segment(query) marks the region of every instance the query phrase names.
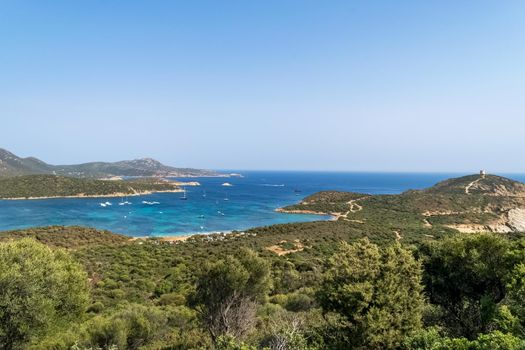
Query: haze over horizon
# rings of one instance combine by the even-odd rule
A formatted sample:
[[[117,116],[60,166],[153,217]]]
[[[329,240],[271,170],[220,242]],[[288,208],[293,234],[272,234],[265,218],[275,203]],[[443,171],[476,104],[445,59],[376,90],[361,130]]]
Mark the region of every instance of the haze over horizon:
[[[34,156],[53,165],[150,157],[172,166],[218,169],[475,172],[483,167],[491,173],[525,172],[522,160],[525,101],[525,1],[430,2],[412,1],[285,1],[245,2],[240,1],[150,2],[129,1],[120,3],[54,1],[45,3],[34,1],[1,3],[0,7],[0,109],[1,133],[0,146],[22,157]]]

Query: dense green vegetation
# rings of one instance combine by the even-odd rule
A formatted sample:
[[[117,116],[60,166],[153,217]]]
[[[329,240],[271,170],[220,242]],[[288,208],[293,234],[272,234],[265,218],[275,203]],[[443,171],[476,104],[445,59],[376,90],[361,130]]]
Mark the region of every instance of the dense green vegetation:
[[[0,242],[3,242],[21,238],[32,238],[48,246],[71,249],[76,249],[82,247],[97,245],[113,245],[120,244],[130,241],[129,237],[112,233],[109,231],[103,231],[90,228],[75,226],[68,227],[62,226],[51,226],[47,227],[39,227],[20,230],[0,232]]]
[[[131,180],[130,181],[118,180],[107,181],[101,180],[84,179],[51,175],[27,175],[14,177],[0,178],[0,198],[24,198],[82,196],[99,196],[120,194],[125,195],[131,195],[139,193],[176,190],[177,186],[167,181],[151,179]]]
[[[78,263],[74,262],[70,256],[61,250],[53,251],[47,247],[29,239],[25,239],[17,241],[0,244],[0,346],[4,349],[9,350],[18,348],[32,338],[50,331],[56,331],[63,327],[67,327],[67,321],[76,321],[83,313],[87,305],[88,299],[87,276]]]
[[[299,206],[344,204],[355,200],[360,207],[336,221],[278,225],[229,234],[198,235],[177,243],[154,239],[134,240],[105,231],[76,227],[46,227],[0,233],[0,345],[0,349],[75,349],[142,349],[297,350],[346,349],[453,350],[525,349],[525,238],[521,233],[495,234],[489,233],[463,234],[439,224],[428,225],[424,222],[426,206],[464,208],[463,219],[478,223],[487,219],[475,210],[481,206],[509,205],[511,199],[487,194],[435,193],[428,191],[412,191],[399,196],[372,196],[326,192],[308,198]]]
[[[473,224],[486,226],[488,230],[517,230],[514,226],[508,223],[507,214],[509,210],[517,208],[525,208],[525,185],[509,179],[491,175],[481,178],[478,174],[444,181],[428,189],[419,191],[408,191],[399,195],[376,195],[372,196],[363,194],[339,192],[321,192],[306,198],[301,203],[283,208],[290,211],[310,211],[333,214],[339,216],[339,220],[363,223],[370,227],[399,232],[400,236],[413,235],[415,231],[426,229],[428,235],[440,235],[446,232],[450,227],[454,228],[458,225],[469,225]]]
[[[319,250],[314,241],[302,251],[279,256],[266,249],[272,238],[281,238],[277,233],[196,237],[184,243],[175,244],[154,240],[131,241],[122,236],[87,229],[51,227],[2,233],[1,248],[18,241],[27,252],[19,252],[29,263],[47,267],[49,263],[33,261],[34,249],[43,249],[39,243],[28,243],[29,236],[52,247],[68,247],[69,254],[87,273],[90,288],[77,281],[78,290],[89,291],[89,302],[83,313],[65,326],[63,318],[53,316],[45,326],[34,327],[18,348],[38,349],[120,349],[458,349],[522,349],[525,322],[524,295],[525,285],[525,241],[518,235],[504,236],[491,234],[453,235],[437,240],[423,239],[415,244],[404,245],[393,240],[338,233]],[[0,253],[0,263],[12,266],[13,260]],[[45,249],[63,256],[61,248]],[[33,273],[45,275],[44,271],[36,269]],[[33,275],[28,281],[38,279]]]

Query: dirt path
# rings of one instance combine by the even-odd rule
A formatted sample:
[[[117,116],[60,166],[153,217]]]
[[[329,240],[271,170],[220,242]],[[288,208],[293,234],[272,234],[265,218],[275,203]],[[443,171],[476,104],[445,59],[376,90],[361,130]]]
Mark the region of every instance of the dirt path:
[[[395,235],[396,239],[396,240],[400,241],[398,240],[402,239],[402,237],[399,231],[395,230],[397,231],[393,231]]]
[[[348,219],[348,215],[351,213],[355,213],[360,211],[364,208],[362,206],[356,203],[358,201],[366,198],[368,197],[362,197],[360,198],[348,201],[347,203],[349,206],[349,210],[346,212],[340,215],[344,220],[349,221],[356,221],[354,220],[350,220]]]
[[[364,198],[366,198],[365,197],[357,199],[353,200],[352,200],[346,203],[350,205],[349,212],[350,212],[354,213],[362,210],[363,208],[362,206],[356,203],[356,201],[360,200]]]
[[[465,188],[465,192],[468,196],[470,194],[469,192],[470,188],[480,181],[481,179],[482,181],[483,177],[481,177],[477,179],[468,184]]]

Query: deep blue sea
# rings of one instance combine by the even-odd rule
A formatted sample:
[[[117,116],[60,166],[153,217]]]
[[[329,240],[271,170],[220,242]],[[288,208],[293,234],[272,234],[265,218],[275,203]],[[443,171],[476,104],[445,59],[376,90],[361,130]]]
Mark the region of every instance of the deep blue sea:
[[[0,230],[16,229],[35,226],[58,225],[79,225],[105,229],[131,236],[166,236],[247,229],[252,227],[283,223],[320,220],[329,218],[317,215],[286,214],[275,212],[276,208],[295,203],[310,194],[323,190],[336,190],[360,192],[374,194],[395,194],[410,189],[419,189],[431,186],[437,182],[447,178],[460,176],[465,174],[426,173],[298,172],[235,171],[245,176],[241,178],[205,178],[179,179],[183,181],[198,181],[202,186],[187,187],[187,200],[181,200],[182,193],[162,193],[136,197],[117,198],[61,199],[0,201]],[[525,182],[525,175],[506,175],[520,181]],[[119,202],[126,200],[132,204],[119,206]],[[232,183],[231,187],[222,186],[224,182]],[[99,204],[106,202],[113,204],[104,207]]]

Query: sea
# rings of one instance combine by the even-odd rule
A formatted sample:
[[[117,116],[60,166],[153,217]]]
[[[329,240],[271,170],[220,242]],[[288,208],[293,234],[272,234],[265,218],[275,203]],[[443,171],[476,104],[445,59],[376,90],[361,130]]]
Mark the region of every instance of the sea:
[[[182,181],[198,181],[200,186],[186,186],[186,200],[183,193],[161,193],[123,198],[77,198],[0,201],[0,231],[50,225],[77,225],[109,230],[134,237],[156,237],[218,232],[226,232],[276,224],[322,220],[328,220],[329,216],[279,213],[275,209],[301,201],[304,197],[319,191],[327,190],[348,191],[372,194],[397,194],[410,189],[423,189],[445,179],[465,175],[454,173],[320,172],[243,171],[235,170],[233,172],[242,174],[242,177],[222,178],[218,177],[186,178],[176,179]],[[525,174],[509,174],[503,175],[525,183]]]

